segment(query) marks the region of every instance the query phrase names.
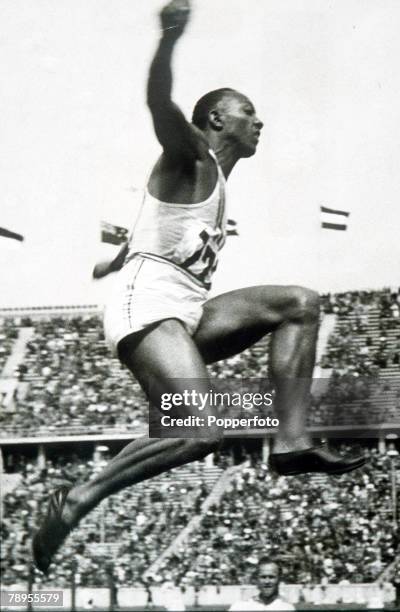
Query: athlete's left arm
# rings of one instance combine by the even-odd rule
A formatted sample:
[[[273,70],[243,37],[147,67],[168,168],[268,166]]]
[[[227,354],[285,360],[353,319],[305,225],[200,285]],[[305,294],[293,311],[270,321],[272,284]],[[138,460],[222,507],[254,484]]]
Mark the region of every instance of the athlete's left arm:
[[[111,273],[118,271],[122,268],[125,258],[128,252],[128,241],[121,246],[120,250],[117,255],[113,260],[98,262],[95,266],[92,273],[93,278],[97,280],[106,276]]]

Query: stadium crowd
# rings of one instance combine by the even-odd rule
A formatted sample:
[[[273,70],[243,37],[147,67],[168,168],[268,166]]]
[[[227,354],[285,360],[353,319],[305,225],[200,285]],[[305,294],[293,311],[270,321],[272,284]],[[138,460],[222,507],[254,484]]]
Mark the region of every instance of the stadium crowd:
[[[399,534],[390,518],[391,505],[389,469],[389,459],[371,449],[368,466],[361,472],[345,475],[336,480],[321,476],[288,478],[274,478],[259,460],[254,461],[239,474],[220,502],[206,513],[198,531],[191,536],[189,543],[182,547],[158,569],[157,581],[171,580],[178,584],[249,584],[259,557],[266,554],[282,563],[284,582],[305,584],[351,582],[357,583],[375,580],[384,567],[393,560],[399,543]]]
[[[120,584],[141,584],[143,574],[157,554],[163,551],[193,515],[198,513],[202,502],[209,492],[211,486],[222,470],[217,468],[208,471],[203,462],[197,462],[186,467],[165,474],[146,483],[140,484],[107,500],[93,513],[86,518],[67,541],[45,583],[60,586],[70,585],[72,569],[78,585],[102,586],[107,583],[107,563],[113,562],[115,577]],[[93,461],[85,462],[76,455],[67,459],[61,458],[53,462],[48,461],[45,469],[39,469],[34,463],[21,461],[17,467],[20,478],[18,486],[4,497],[2,528],[1,571],[3,585],[24,584],[29,570],[30,540],[38,513],[42,508],[50,489],[62,483],[80,480],[94,474],[102,467],[103,463]],[[44,579],[38,574],[35,581],[39,583]]]
[[[18,331],[14,324],[13,319],[7,318],[0,322],[0,374],[11,352],[13,344],[18,335]]]
[[[361,322],[367,323],[365,318],[368,314],[369,308],[377,308],[380,312],[380,317],[383,318],[399,319],[399,323],[392,323],[393,327],[400,327],[400,287],[396,288],[385,288],[381,290],[373,290],[365,291],[359,290],[333,294],[329,293],[325,294],[321,297],[322,310],[327,314],[336,314],[340,316],[344,316],[353,313],[357,315]]]
[[[105,344],[100,316],[53,317],[46,320],[23,320],[21,325],[30,326],[33,332],[18,370],[19,380],[26,385],[23,392],[17,392],[13,410],[4,411],[0,418],[4,435],[37,435],[43,433],[91,433],[117,429],[136,432],[144,430],[147,420],[147,405],[141,390],[129,374],[110,354]],[[359,424],[390,421],[400,415],[400,378],[389,380],[380,375],[387,369],[399,370],[400,356],[400,292],[387,290],[378,291],[359,291],[322,297],[322,309],[325,314],[337,314],[338,320],[319,365],[331,380],[327,393],[314,397],[310,425]],[[268,370],[268,337],[240,355],[210,366],[211,376],[218,380],[240,381],[265,377]],[[7,319],[0,330],[3,337],[1,360],[5,361],[19,328]],[[380,407],[379,396],[389,394],[391,401]],[[266,410],[263,415],[270,416],[272,411]]]
[[[320,362],[322,372],[326,371],[330,379],[327,392],[314,400],[313,418],[315,423],[336,424],[365,424],[389,422],[400,418],[400,379],[399,374],[400,352],[400,290],[396,291],[385,289],[381,291],[369,292],[350,292],[343,294],[325,296],[323,300],[323,311],[328,314],[335,313],[338,317],[334,332],[330,335],[326,350]]]
[[[120,427],[124,431],[133,431],[144,428],[147,416],[146,403],[142,391],[126,370],[121,368],[116,360],[111,358],[104,341],[100,317],[88,317],[62,318],[56,317],[46,321],[32,322],[34,334],[27,344],[23,361],[19,367],[19,380],[28,383],[28,390],[23,396],[17,398],[15,411],[5,413],[2,420],[7,432],[14,430],[35,435],[45,432],[58,430],[62,433],[73,430],[89,433]]]
[[[157,569],[151,580],[155,584],[171,581],[176,584],[190,586],[248,583],[259,556],[267,554],[283,563],[285,582],[305,584],[315,583],[366,582],[376,579],[383,568],[393,560],[400,537],[391,520],[390,474],[388,457],[365,447],[370,461],[362,471],[327,481],[325,476],[286,478],[273,476],[257,455],[250,456],[219,501],[206,512],[197,531]],[[68,586],[72,569],[79,585],[102,586],[106,582],[107,563],[111,564],[116,582],[119,586],[144,586],[143,574],[192,517],[199,514],[202,502],[229,461],[225,458],[219,468],[208,468],[201,462],[182,467],[112,497],[85,519],[77,531],[68,539],[45,582],[46,586]],[[64,480],[78,480],[101,468],[101,463],[87,462],[76,456],[47,463],[46,469],[39,470],[33,463],[20,463],[21,479],[17,487],[4,497],[3,544],[1,552],[3,585],[19,585],[27,579],[28,547],[36,515],[50,489]]]

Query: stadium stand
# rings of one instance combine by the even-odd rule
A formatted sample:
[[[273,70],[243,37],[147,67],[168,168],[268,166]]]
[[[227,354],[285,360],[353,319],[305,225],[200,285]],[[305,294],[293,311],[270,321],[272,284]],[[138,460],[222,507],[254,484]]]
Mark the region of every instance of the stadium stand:
[[[14,323],[13,319],[5,318],[2,323],[0,319],[0,373],[1,373],[9,356],[11,353],[12,347],[14,342],[17,337],[18,333]]]
[[[48,320],[32,321],[33,334],[27,345],[23,360],[18,368],[18,378],[26,387],[23,397],[19,396],[13,411],[9,411],[3,415],[3,435],[35,436],[48,433],[61,434],[108,432],[143,430],[146,420],[145,399],[138,385],[126,370],[122,369],[116,359],[112,359],[105,344],[99,316],[63,318],[56,315]]]
[[[236,475],[217,503],[206,510],[196,531],[158,567],[153,579],[156,585],[170,580],[175,584],[191,586],[250,583],[252,571],[259,557],[268,554],[282,562],[285,582],[295,584],[338,583],[344,580],[357,584],[372,581],[394,560],[399,535],[392,520],[390,469],[388,456],[365,446],[369,461],[366,468],[352,475],[334,479],[319,475],[311,477],[277,478],[268,471],[258,452],[254,452]],[[46,586],[67,586],[73,565],[78,585],[102,586],[105,582],[107,561],[113,563],[117,584],[125,586],[142,586],[145,571],[196,514],[201,514],[202,503],[230,462],[225,458],[221,465],[211,466],[198,462],[175,470],[112,497],[86,518],[57,556],[57,561],[46,582]],[[78,456],[63,458],[48,463],[44,471],[30,462],[22,461],[13,467],[20,476],[18,486],[4,496],[1,561],[3,585],[20,584],[26,578],[29,540],[37,511],[50,489],[62,481],[80,479],[101,468],[101,463],[85,462]]]
[[[139,433],[145,430],[147,415],[147,404],[142,392],[137,384],[117,360],[111,357],[105,343],[99,314],[60,314],[51,310],[45,317],[36,318],[38,313],[32,312],[30,319],[24,318],[18,325],[31,326],[32,334],[18,368],[19,383],[14,404],[1,416],[2,436],[24,436],[109,433],[126,432]],[[378,424],[400,420],[400,321],[399,309],[400,294],[389,290],[369,292],[351,292],[344,294],[323,296],[323,312],[337,316],[335,328],[328,341],[327,349],[320,359],[321,375],[330,378],[328,392],[314,398],[309,425]],[[267,338],[238,356],[210,366],[210,374],[217,380],[257,379],[266,375],[268,369]],[[17,335],[18,324],[7,318],[1,327],[5,340],[3,363],[12,350],[12,344]],[[263,415],[273,415],[268,409]]]
[[[313,418],[327,425],[376,424],[400,420],[400,313],[399,308],[400,294],[389,290],[383,290],[379,292],[354,292],[332,297],[328,295],[324,301],[325,312],[337,312],[337,324],[329,340],[327,351],[320,363],[321,367],[329,369],[331,380],[327,395],[322,397],[315,404]]]
[[[189,546],[177,551],[157,570],[164,578],[172,579],[175,583],[214,584],[251,584],[251,575],[259,557],[265,554],[282,562],[284,582],[289,583],[337,583],[344,579],[354,583],[374,581],[386,565],[393,561],[398,543],[395,525],[389,520],[391,509],[391,493],[388,457],[380,455],[375,449],[365,450],[369,458],[368,467],[361,472],[335,479],[320,475],[291,478],[276,478],[268,472],[266,465],[257,460],[247,465],[217,506],[207,512],[198,531],[192,535]]]
[[[102,586],[105,580],[105,560],[114,559],[115,570],[121,583],[140,584],[143,573],[154,559],[185,526],[191,516],[199,511],[201,504],[222,472],[221,467],[215,466],[208,467],[203,463],[197,462],[135,486],[107,500],[82,522],[79,529],[75,531],[58,557],[56,565],[46,584],[66,585],[70,579],[71,562],[76,563],[77,579],[80,585]],[[17,487],[4,496],[3,507],[1,562],[2,585],[19,583],[27,575],[29,554],[29,537],[33,530],[36,512],[46,497],[48,490],[62,482],[88,477],[101,467],[102,463],[86,462],[76,456],[67,461],[62,458],[48,464],[45,470],[40,470],[33,463],[22,461],[15,468],[20,476]]]
[[[214,505],[202,513],[203,504],[232,461],[223,456],[213,464],[201,462],[178,469],[112,497],[88,517],[67,542],[49,579],[35,578],[37,584],[61,587],[69,585],[72,570],[80,587],[105,585],[108,563],[112,563],[117,586],[145,587],[144,575],[155,566],[154,585],[169,581],[191,588],[247,584],[258,557],[268,552],[283,562],[285,582],[300,585],[372,582],[393,563],[400,535],[393,521],[393,464],[382,445],[382,423],[396,433],[400,426],[400,291],[387,290],[323,296],[323,311],[336,319],[320,360],[320,372],[331,380],[327,392],[314,397],[309,425],[320,427],[342,426],[350,439],[357,427],[371,426],[373,442],[359,440],[370,461],[361,472],[329,481],[323,476],[277,479],[268,472],[259,448],[252,453]],[[27,310],[0,316],[2,347],[0,367],[15,363],[15,392],[0,417],[2,458],[7,484],[3,491],[2,584],[7,585],[26,584],[28,548],[37,510],[52,487],[65,480],[76,481],[87,477],[102,466],[99,461],[83,451],[84,444],[93,446],[103,436],[122,442],[123,434],[133,437],[142,433],[147,423],[147,407],[142,392],[132,378],[109,353],[103,338],[100,314],[94,308]],[[268,372],[267,340],[262,341],[241,355],[209,367],[216,381],[259,379]],[[178,537],[196,514],[201,516],[201,521],[180,545]],[[60,439],[70,434],[72,451],[65,455]],[[21,329],[30,330],[25,336],[26,341],[16,350]],[[168,555],[161,564],[153,566],[164,550]]]

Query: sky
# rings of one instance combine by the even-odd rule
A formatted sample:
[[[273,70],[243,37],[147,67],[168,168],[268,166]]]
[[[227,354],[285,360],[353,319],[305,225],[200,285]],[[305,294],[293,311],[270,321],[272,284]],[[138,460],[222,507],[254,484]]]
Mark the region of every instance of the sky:
[[[397,65],[400,54],[400,2],[389,0],[194,0],[191,21],[176,50],[173,63],[174,99],[189,118],[194,102],[207,91],[227,85],[248,94],[265,124],[256,156],[239,162],[228,182],[229,216],[237,220],[240,236],[230,238],[222,253],[212,293],[255,284],[302,284],[323,292],[397,285],[400,279],[400,73]],[[128,227],[134,222],[150,167],[160,152],[145,103],[146,76],[158,39],[158,12],[164,3],[153,0],[2,0],[0,11],[0,225],[26,236],[21,249],[0,248],[0,307],[67,304],[103,304],[114,280],[91,281],[91,270],[98,259],[115,253],[115,247],[100,245],[100,220]],[[351,211],[347,233],[320,229],[319,205]]]

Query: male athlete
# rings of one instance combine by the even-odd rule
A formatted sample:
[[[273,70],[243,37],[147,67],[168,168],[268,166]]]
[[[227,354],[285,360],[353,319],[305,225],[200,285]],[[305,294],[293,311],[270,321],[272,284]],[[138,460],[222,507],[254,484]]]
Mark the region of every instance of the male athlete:
[[[161,39],[150,69],[147,91],[147,100],[157,137],[163,150],[151,173],[140,214],[128,244],[123,247],[123,268],[118,272],[117,286],[105,312],[105,334],[121,360],[138,380],[153,404],[159,403],[159,388],[168,393],[181,393],[188,387],[181,380],[191,379],[190,388],[200,393],[209,393],[210,387],[206,364],[237,354],[271,331],[270,369],[276,391],[276,404],[280,425],[269,464],[280,474],[294,474],[315,471],[339,474],[363,465],[363,458],[348,459],[333,454],[322,446],[315,447],[305,431],[305,424],[318,330],[319,306],[317,293],[300,287],[258,286],[239,290],[206,300],[218,254],[226,237],[225,182],[238,161],[255,154],[263,125],[248,97],[229,88],[212,91],[197,101],[190,124],[171,98],[172,83],[171,64],[173,51],[188,22],[190,9],[188,0],[173,0],[161,12]],[[192,439],[139,439],[128,444],[99,475],[89,482],[70,488],[62,487],[51,496],[47,515],[34,538],[33,551],[36,566],[46,572],[54,554],[71,529],[104,498],[124,488],[173,468],[204,457],[219,448],[220,434]],[[196,416],[199,410],[186,404],[183,414]]]
[[[235,602],[229,609],[230,612],[239,611],[243,612],[258,611],[292,611],[296,609],[292,604],[283,600],[279,595],[279,586],[281,574],[280,566],[266,557],[262,557],[259,561],[255,575],[257,581],[258,591],[257,596],[251,599]]]

